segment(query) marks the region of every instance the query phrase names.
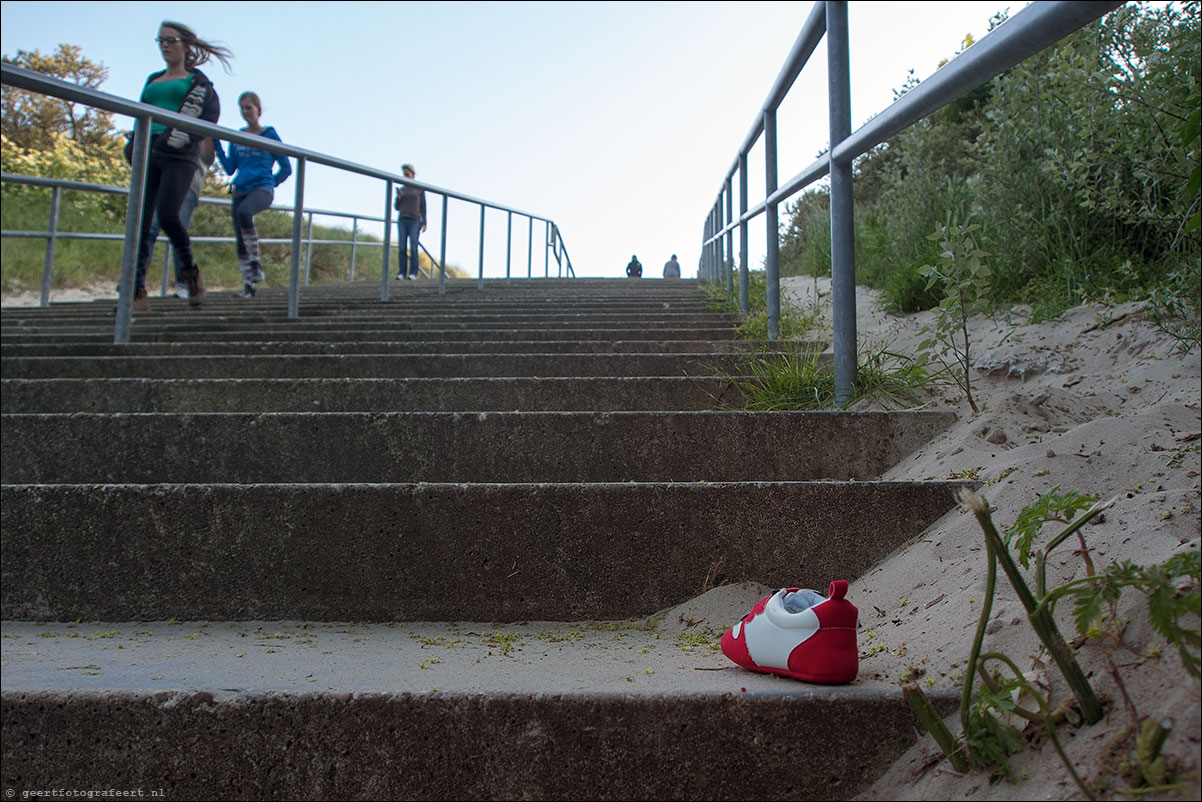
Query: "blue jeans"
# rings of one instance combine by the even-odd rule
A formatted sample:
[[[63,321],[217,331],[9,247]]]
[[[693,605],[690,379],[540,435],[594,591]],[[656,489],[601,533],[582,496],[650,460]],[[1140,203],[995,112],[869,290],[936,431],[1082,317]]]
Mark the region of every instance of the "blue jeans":
[[[198,194],[189,190],[186,195],[180,209],[179,218],[185,228],[190,228],[190,223],[199,200]],[[174,271],[176,284],[182,284],[186,281],[182,276],[182,265],[178,251],[173,251]],[[161,228],[157,210],[152,220],[148,235],[152,243],[156,241]],[[153,258],[153,243],[151,249],[151,258]]]
[[[398,275],[410,275],[415,277],[419,275],[419,237],[421,225],[420,219],[416,218],[400,217],[398,221],[399,238],[398,243]],[[406,247],[409,249],[408,272],[405,272]]]

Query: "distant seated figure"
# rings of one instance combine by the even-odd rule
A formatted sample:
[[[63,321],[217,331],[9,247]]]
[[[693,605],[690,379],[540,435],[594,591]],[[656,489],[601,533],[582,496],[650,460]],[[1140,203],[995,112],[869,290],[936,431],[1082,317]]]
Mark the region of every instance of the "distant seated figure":
[[[677,260],[676,254],[673,254],[670,260],[664,265],[663,272],[663,278],[681,278],[680,266]]]
[[[642,274],[642,265],[638,260],[636,255],[632,255],[632,259],[626,268],[626,273],[629,278],[641,278]]]

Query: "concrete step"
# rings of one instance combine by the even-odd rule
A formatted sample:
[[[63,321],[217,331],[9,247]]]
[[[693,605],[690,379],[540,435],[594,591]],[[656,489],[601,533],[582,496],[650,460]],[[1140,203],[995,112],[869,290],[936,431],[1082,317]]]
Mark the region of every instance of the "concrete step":
[[[952,413],[712,412],[517,412],[231,413],[3,414],[0,446],[0,481],[7,483],[141,483],[228,482],[232,483],[545,482],[676,482],[785,481],[876,478],[955,420]]]
[[[137,343],[118,345],[111,342],[69,343],[25,343],[0,345],[0,358],[68,357],[73,356],[157,356],[289,354],[351,354],[526,353],[693,353],[701,352],[753,353],[761,349],[781,350],[777,343],[757,343],[729,339],[713,341],[685,340],[509,340],[491,341],[469,340],[398,340],[394,333],[392,338],[373,341],[331,342],[318,340],[280,341],[268,340],[250,341]],[[815,352],[821,351],[825,343],[807,343],[805,347]]]
[[[717,377],[515,377],[387,379],[366,378],[358,379],[0,379],[0,407],[10,413],[133,412],[383,412],[399,410],[441,412],[526,411],[712,410],[738,408],[743,404],[742,394],[732,379]]]
[[[732,374],[742,373],[738,355],[726,353],[624,354],[596,353],[562,354],[341,354],[225,356],[151,356],[0,358],[0,372],[6,378],[106,378],[127,377],[172,378],[438,378],[524,376],[666,376]]]
[[[572,339],[564,334],[582,329],[603,329],[614,339],[621,339],[626,331],[659,329],[677,331],[687,331],[701,329],[725,331],[725,335],[705,339],[726,339],[735,337],[735,329],[719,318],[698,319],[641,317],[624,319],[593,317],[582,319],[525,316],[508,320],[498,316],[395,317],[364,316],[326,317],[312,316],[290,319],[285,316],[189,316],[186,312],[156,317],[139,314],[133,321],[133,329],[147,329],[151,331],[237,331],[274,328],[285,330],[382,330],[396,333],[432,331],[461,332],[479,330],[537,330],[560,331],[559,339]],[[65,334],[76,332],[86,333],[112,326],[114,322],[91,318],[74,320],[46,320],[30,321],[18,326],[4,326],[1,333],[10,340],[21,335],[27,329],[60,331]],[[659,334],[658,339],[673,339]]]
[[[0,595],[3,620],[205,620],[298,619],[322,621],[471,620],[486,600],[492,621],[614,619],[646,615],[692,598],[706,581],[755,581],[768,585],[825,588],[832,577],[857,577],[948,511],[957,482],[711,482],[702,483],[478,484],[374,484],[0,485]]]
[[[450,307],[441,312],[412,310],[399,307],[388,312],[357,308],[324,307],[315,309],[301,309],[300,319],[337,317],[348,323],[367,321],[393,321],[412,325],[425,324],[440,328],[450,325],[465,327],[508,327],[512,324],[526,325],[533,322],[549,325],[589,326],[600,325],[616,328],[693,325],[710,327],[730,323],[729,316],[714,313],[659,311],[650,312],[610,310],[590,312],[544,310],[540,312],[463,310]],[[284,305],[275,308],[251,307],[242,309],[213,306],[188,307],[181,301],[172,305],[137,313],[134,318],[135,325],[166,319],[206,323],[236,319],[242,321],[275,323],[289,320]],[[7,326],[26,325],[31,322],[68,328],[88,324],[106,317],[102,315],[57,315],[49,313],[14,319]]]
[[[299,306],[302,311],[317,314],[328,314],[332,312],[394,316],[411,314],[444,315],[451,313],[472,314],[538,315],[567,313],[609,315],[616,314],[688,314],[713,315],[716,310],[699,299],[637,299],[607,300],[585,296],[577,298],[489,298],[479,299],[426,297],[415,299],[365,300],[349,302],[334,299],[327,301],[307,300]],[[163,312],[186,310],[200,314],[276,314],[287,309],[287,296],[264,291],[254,300],[232,300],[215,295],[198,308],[190,308],[183,299],[151,297],[152,311]],[[17,307],[6,309],[5,314],[15,320],[42,318],[63,319],[110,316],[115,305],[115,299],[103,304],[52,304],[48,307]]]
[[[650,341],[697,342],[702,349],[709,342],[745,343],[754,348],[759,343],[736,339],[733,328],[699,329],[635,329],[616,333],[609,329],[581,329],[566,331],[562,328],[486,329],[438,331],[424,330],[418,332],[393,326],[344,329],[326,324],[303,321],[286,326],[259,326],[248,328],[235,325],[201,328],[178,326],[132,331],[131,344],[187,342],[216,343],[236,340],[251,343],[267,341],[274,342],[314,341],[344,343],[394,341],[401,337],[417,342],[486,342],[607,341],[633,342]],[[7,347],[38,344],[67,345],[82,343],[113,344],[114,328],[110,321],[97,327],[74,329],[68,332],[53,328],[33,327],[15,328],[0,335],[0,343]]]
[[[714,649],[716,627],[689,627],[675,620],[583,622],[332,625],[291,620],[244,622],[114,622],[95,624],[3,624],[3,783],[10,788],[94,788],[100,771],[106,788],[163,790],[165,798],[300,799],[851,799],[916,740],[918,725],[896,687],[870,678],[842,688],[809,685],[738,670]],[[935,705],[950,713],[958,701],[946,694],[933,694]],[[727,617],[737,621],[739,607],[728,605]],[[864,658],[861,675],[871,672],[872,658]]]

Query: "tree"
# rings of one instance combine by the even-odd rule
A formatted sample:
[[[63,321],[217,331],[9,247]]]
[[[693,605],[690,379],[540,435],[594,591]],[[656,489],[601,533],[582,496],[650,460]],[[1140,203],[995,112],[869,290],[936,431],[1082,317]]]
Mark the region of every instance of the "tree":
[[[102,110],[60,99],[28,92],[5,84],[2,88],[2,133],[9,143],[23,149],[44,150],[55,146],[55,135],[64,136],[84,148],[106,145],[113,136],[111,114]],[[51,55],[19,50],[15,58],[3,55],[4,62],[89,88],[98,88],[108,76],[108,67],[86,59],[77,45],[60,44],[57,52]]]

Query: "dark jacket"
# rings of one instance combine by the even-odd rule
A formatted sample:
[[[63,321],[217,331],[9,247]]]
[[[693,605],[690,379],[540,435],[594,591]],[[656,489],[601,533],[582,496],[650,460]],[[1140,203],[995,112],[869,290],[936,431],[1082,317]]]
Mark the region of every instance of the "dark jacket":
[[[218,96],[211,82],[201,70],[193,70],[191,86],[177,112],[216,124],[220,117],[220,104]],[[152,153],[173,158],[188,159],[199,163],[200,140],[204,138],[169,126],[164,131],[152,139]],[[161,70],[150,75],[147,79],[145,86],[164,74],[167,70]],[[127,161],[132,159],[132,134],[126,148]]]
[[[417,219],[424,225],[426,224],[426,207],[424,190],[404,183],[398,190],[394,203],[394,207],[399,213],[399,217]]]
[[[626,272],[629,277],[642,277],[642,264],[636,259],[632,258],[631,262],[627,265]]]

